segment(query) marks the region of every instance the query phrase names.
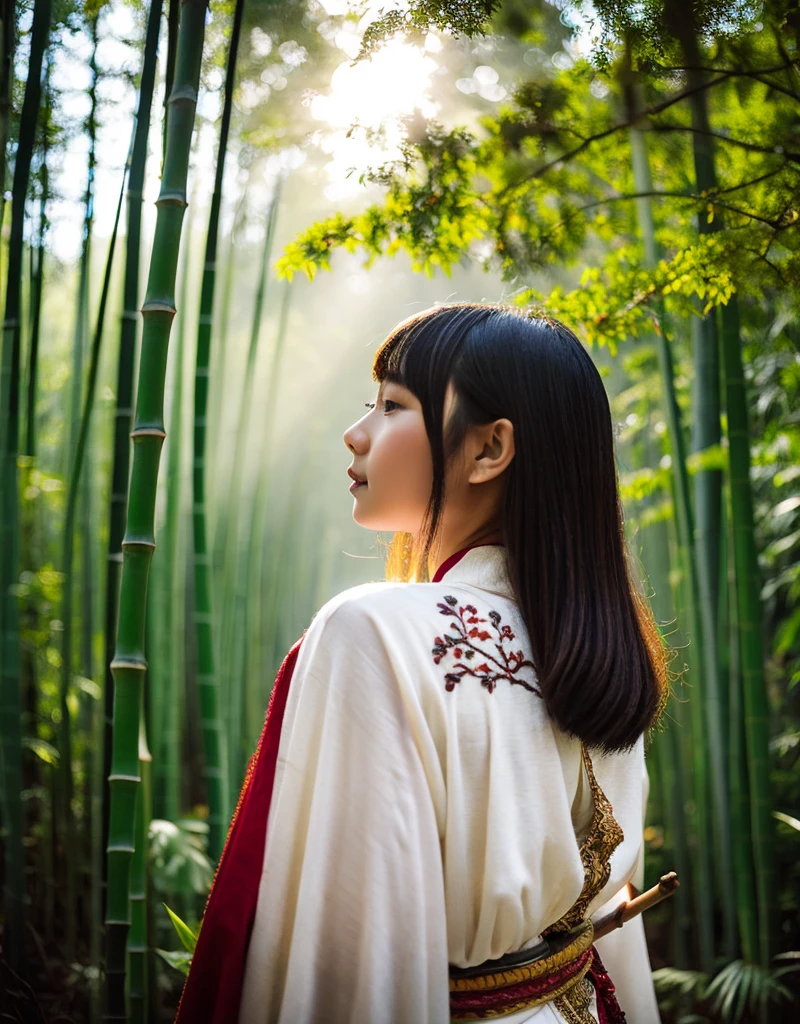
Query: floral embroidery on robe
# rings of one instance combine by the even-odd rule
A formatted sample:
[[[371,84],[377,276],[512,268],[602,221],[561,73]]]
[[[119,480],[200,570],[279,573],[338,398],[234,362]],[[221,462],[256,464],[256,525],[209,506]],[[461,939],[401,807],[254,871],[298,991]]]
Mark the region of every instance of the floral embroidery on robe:
[[[435,637],[432,652],[434,663],[438,665],[444,657],[452,656],[453,666],[445,676],[445,689],[451,692],[466,674],[476,678],[492,694],[499,679],[519,685],[541,697],[538,686],[517,675],[525,667],[535,672],[533,662],[525,658],[522,650],[509,649],[506,645],[517,638],[509,625],[501,625],[502,617],[496,610],[489,611],[487,617],[481,617],[473,604],[460,605],[454,596],[446,595],[443,602],[437,602],[440,614],[454,620],[447,625],[450,631]],[[481,644],[491,640],[494,646],[493,653]],[[491,628],[483,628],[490,621]]]

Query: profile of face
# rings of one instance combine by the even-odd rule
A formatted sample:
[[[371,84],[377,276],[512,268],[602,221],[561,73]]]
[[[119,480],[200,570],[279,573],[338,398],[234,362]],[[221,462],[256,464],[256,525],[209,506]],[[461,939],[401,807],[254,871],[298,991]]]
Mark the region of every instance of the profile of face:
[[[397,383],[383,381],[371,409],[344,432],[343,441],[354,458],[348,473],[354,480],[351,490],[354,495],[353,519],[361,526],[372,531],[400,531],[417,535],[421,528],[433,485],[433,463],[421,403],[409,389]],[[445,501],[442,519],[443,536],[468,541],[487,527],[496,527],[502,493],[502,475],[514,455],[513,426],[508,419],[500,419],[488,424],[469,428],[464,442],[447,467],[445,478]],[[455,404],[456,394],[451,381],[445,395],[443,414],[445,427]]]

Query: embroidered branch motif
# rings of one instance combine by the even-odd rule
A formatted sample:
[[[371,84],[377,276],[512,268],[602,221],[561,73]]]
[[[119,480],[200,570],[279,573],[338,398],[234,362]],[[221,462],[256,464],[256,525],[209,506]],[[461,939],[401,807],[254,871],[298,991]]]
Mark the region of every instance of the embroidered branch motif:
[[[506,649],[505,642],[515,640],[515,635],[508,624],[501,625],[501,615],[496,611],[490,611],[487,618],[480,617],[476,608],[472,605],[459,606],[456,597],[446,595],[443,602],[437,602],[440,614],[453,619],[444,635],[435,637],[432,651],[434,663],[438,665],[450,651],[455,663],[452,670],[445,675],[445,689],[451,693],[464,676],[469,675],[479,679],[482,685],[492,694],[498,681],[504,679],[510,683],[519,685],[541,697],[540,691],[535,685],[518,676],[521,669],[528,668],[535,670],[532,662],[524,658],[523,651]],[[495,651],[493,655],[475,642],[481,643],[493,640]],[[491,622],[491,628],[483,628],[487,622]]]

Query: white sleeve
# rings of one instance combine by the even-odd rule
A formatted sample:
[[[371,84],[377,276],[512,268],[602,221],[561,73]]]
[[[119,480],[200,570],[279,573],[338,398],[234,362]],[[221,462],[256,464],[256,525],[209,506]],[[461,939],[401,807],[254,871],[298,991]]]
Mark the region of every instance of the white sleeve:
[[[596,942],[597,949],[610,978],[614,985],[619,1003],[628,1020],[637,1024],[660,1024],[661,1020],[657,1004],[642,915],[638,915]],[[629,897],[627,885],[591,916],[599,917],[612,910]],[[644,841],[642,837],[637,864],[632,881],[640,892],[644,884]],[[644,820],[649,788],[649,776],[643,759],[643,802],[642,819]]]
[[[362,603],[346,602],[319,614],[306,633],[292,679],[282,730],[255,921],[247,958],[239,1024],[386,1024],[412,1020],[417,1024],[445,1024],[449,1019],[448,968],[443,877],[440,844],[431,796],[404,706],[397,675],[377,629]]]

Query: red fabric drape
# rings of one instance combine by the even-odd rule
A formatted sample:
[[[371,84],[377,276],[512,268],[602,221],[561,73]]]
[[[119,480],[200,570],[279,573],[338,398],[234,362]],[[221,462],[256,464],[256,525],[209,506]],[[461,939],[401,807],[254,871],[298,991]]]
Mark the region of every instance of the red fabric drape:
[[[262,868],[267,825],[282,725],[291,679],[304,633],[287,654],[278,672],[269,702],[264,727],[255,752],[249,763],[208,899],[189,975],[184,986],[175,1024],[233,1024],[238,1018],[246,957],[255,915]]]
[[[599,1024],[626,1024],[626,1017],[619,1004],[615,992],[615,987],[608,975],[603,964],[596,947],[594,944],[591,948],[593,962],[588,975],[596,990],[598,1015]]]

